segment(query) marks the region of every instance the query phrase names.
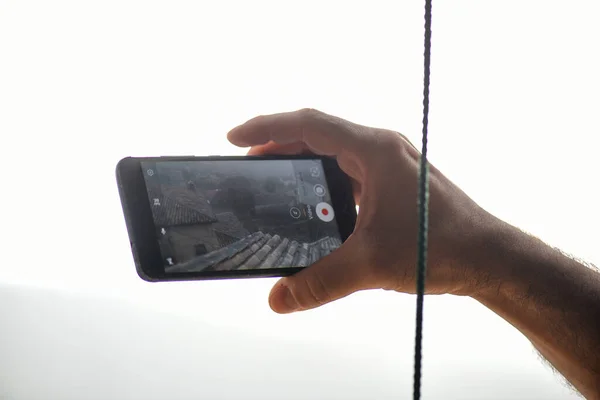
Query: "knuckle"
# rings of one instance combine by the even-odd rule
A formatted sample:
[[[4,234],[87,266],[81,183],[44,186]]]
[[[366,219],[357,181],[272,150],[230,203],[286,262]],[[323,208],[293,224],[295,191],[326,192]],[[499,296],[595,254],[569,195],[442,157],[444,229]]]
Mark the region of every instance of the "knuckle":
[[[323,114],[319,111],[313,108],[304,108],[298,111],[298,113],[302,119],[312,119],[317,117]]]
[[[297,301],[302,308],[310,308],[323,305],[333,300],[319,273],[315,273],[307,274],[308,275],[300,280],[299,284],[300,288],[298,288]]]
[[[402,135],[393,131],[378,129],[374,129],[371,134],[371,140],[369,141],[370,155],[370,161],[380,164],[387,164],[403,159],[402,155],[407,153],[410,154],[413,149],[412,145],[404,139]]]
[[[377,129],[379,130],[375,130],[374,136],[376,145],[383,150],[388,151],[392,151],[398,149],[398,147],[403,145],[403,141],[401,135],[396,132],[394,132],[387,130]]]

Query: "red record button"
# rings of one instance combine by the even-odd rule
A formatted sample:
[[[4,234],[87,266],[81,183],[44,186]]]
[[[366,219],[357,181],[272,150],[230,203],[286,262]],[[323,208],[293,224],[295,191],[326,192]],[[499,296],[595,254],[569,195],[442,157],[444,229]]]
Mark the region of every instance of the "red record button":
[[[333,221],[334,217],[334,212],[332,206],[327,203],[323,202],[316,204],[316,213],[319,219],[320,219],[325,222],[329,222]]]

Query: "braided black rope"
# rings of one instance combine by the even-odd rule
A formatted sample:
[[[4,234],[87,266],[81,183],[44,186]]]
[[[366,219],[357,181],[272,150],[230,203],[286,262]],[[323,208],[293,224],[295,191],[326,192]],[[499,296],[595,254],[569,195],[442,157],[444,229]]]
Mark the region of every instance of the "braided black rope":
[[[424,48],[424,74],[423,107],[422,149],[420,163],[418,206],[419,221],[418,232],[417,266],[416,292],[417,296],[416,313],[416,326],[415,343],[413,400],[419,400],[421,396],[422,341],[423,317],[423,306],[427,260],[428,214],[428,206],[429,196],[427,150],[429,102],[430,70],[431,36],[431,18],[432,0],[425,0],[425,25]]]

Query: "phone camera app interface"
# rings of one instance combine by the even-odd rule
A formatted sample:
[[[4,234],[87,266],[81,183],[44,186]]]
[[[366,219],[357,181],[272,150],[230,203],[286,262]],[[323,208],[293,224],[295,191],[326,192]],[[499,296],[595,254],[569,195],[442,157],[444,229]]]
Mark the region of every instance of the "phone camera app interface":
[[[321,160],[235,160],[231,161],[207,161],[142,163],[147,189],[158,241],[167,273],[261,269],[308,266],[340,246],[341,240]]]

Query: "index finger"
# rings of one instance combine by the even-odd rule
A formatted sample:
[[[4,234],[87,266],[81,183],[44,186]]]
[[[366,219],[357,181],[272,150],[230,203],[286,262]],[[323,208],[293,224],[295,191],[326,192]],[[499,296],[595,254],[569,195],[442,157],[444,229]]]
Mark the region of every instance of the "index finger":
[[[302,142],[312,151],[317,154],[333,156],[339,156],[347,150],[351,152],[357,152],[364,145],[365,135],[365,128],[342,119],[311,109],[305,109],[297,111],[256,117],[230,131],[228,135],[229,141],[237,146],[244,147],[262,145],[271,141],[280,144],[288,144]]]

